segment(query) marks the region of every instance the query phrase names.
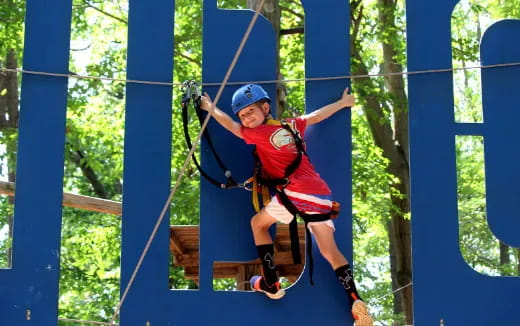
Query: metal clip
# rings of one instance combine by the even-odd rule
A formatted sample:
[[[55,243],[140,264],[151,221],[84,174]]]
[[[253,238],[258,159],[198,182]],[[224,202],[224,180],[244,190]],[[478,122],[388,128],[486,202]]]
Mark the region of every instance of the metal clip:
[[[193,105],[195,106],[195,109],[199,109],[200,108],[201,100],[200,101],[201,95],[201,91],[199,86],[196,81],[192,80],[191,82],[190,80],[191,97],[193,101]]]
[[[254,180],[252,176],[251,178],[249,178],[243,182],[238,184],[237,187],[242,188],[245,190],[249,191],[253,191],[253,184]]]
[[[184,81],[182,84],[181,90],[183,94],[182,97],[182,103],[188,103],[192,96],[191,94],[192,90],[190,85],[191,81],[187,80],[188,81]]]

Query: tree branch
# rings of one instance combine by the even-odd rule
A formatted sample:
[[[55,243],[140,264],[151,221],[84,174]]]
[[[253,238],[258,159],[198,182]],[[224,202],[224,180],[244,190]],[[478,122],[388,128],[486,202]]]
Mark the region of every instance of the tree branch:
[[[121,22],[125,24],[129,23],[124,19],[113,15],[95,6],[86,0],[84,0],[84,3],[89,7],[111,18]]]
[[[284,29],[280,30],[280,35],[300,34],[304,34],[304,27],[295,27],[297,28]]]
[[[105,188],[98,178],[95,172],[88,164],[83,153],[79,150],[69,150],[73,161],[81,170],[83,174],[87,179],[92,186],[95,193],[98,197],[103,198],[109,198]]]
[[[292,15],[297,17],[298,18],[302,21],[304,21],[304,16],[299,13],[295,12],[297,11],[292,10],[287,7],[282,6],[281,2],[280,5],[281,12],[282,11],[284,11]]]

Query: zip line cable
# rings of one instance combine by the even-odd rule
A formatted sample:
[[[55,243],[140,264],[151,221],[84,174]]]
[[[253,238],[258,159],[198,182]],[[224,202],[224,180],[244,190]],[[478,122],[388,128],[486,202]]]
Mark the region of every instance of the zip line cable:
[[[165,204],[145,247],[139,259],[128,283],[112,317],[111,322],[113,324],[118,315],[121,307],[124,302],[144,259],[164,217],[170,206],[171,201],[176,192],[181,180],[193,154],[197,147],[204,131],[212,114],[208,114],[201,127],[201,130],[193,144],[192,148],[188,154],[174,186]],[[246,42],[264,4],[265,0],[262,0],[256,9],[254,14],[231,63],[216,95],[213,105],[216,106],[220,98],[224,88],[227,83],[229,78],[244,47]]]
[[[307,81],[322,81],[331,80],[356,79],[382,77],[401,75],[405,76],[435,73],[452,72],[470,70],[520,66],[520,62],[505,63],[486,65],[475,65],[471,66],[421,70],[384,73],[379,73],[355,75],[332,76],[324,77],[312,77],[292,79],[274,80],[244,81],[237,81],[227,82],[226,85],[241,85],[250,83],[261,84],[289,83]],[[25,70],[21,68],[4,68],[0,67],[0,72],[13,72],[32,75],[36,75],[56,77],[61,77],[75,79],[85,79],[137,84],[159,85],[168,86],[182,86],[183,83],[152,81],[116,78],[110,77],[83,75],[68,73],[57,73],[29,70]],[[203,86],[219,86],[223,83],[213,82],[200,84]]]
[[[387,297],[389,295],[394,294],[401,291],[402,290],[408,287],[413,285],[412,281],[411,283],[410,281],[409,283],[405,285],[390,292],[375,298],[375,299],[368,300],[371,302],[378,302],[383,298]]]

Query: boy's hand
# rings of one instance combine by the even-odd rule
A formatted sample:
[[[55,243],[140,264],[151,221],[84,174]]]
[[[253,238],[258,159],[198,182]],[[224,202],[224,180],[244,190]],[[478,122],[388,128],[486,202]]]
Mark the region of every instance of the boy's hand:
[[[210,97],[207,93],[208,92],[204,92],[204,95],[201,96],[201,103],[200,108],[208,112],[209,112],[213,111],[214,107],[213,103]]]
[[[351,94],[349,94],[349,89],[350,88],[346,87],[342,95],[342,97],[340,100],[341,103],[343,107],[353,107],[355,104],[355,96]]]

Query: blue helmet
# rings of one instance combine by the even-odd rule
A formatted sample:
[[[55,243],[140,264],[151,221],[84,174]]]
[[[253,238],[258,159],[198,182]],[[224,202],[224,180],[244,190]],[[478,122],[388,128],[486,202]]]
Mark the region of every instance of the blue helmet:
[[[264,99],[271,103],[271,100],[267,93],[261,86],[254,84],[248,84],[241,87],[234,92],[232,99],[232,110],[235,115],[241,110],[246,107],[254,103]]]

